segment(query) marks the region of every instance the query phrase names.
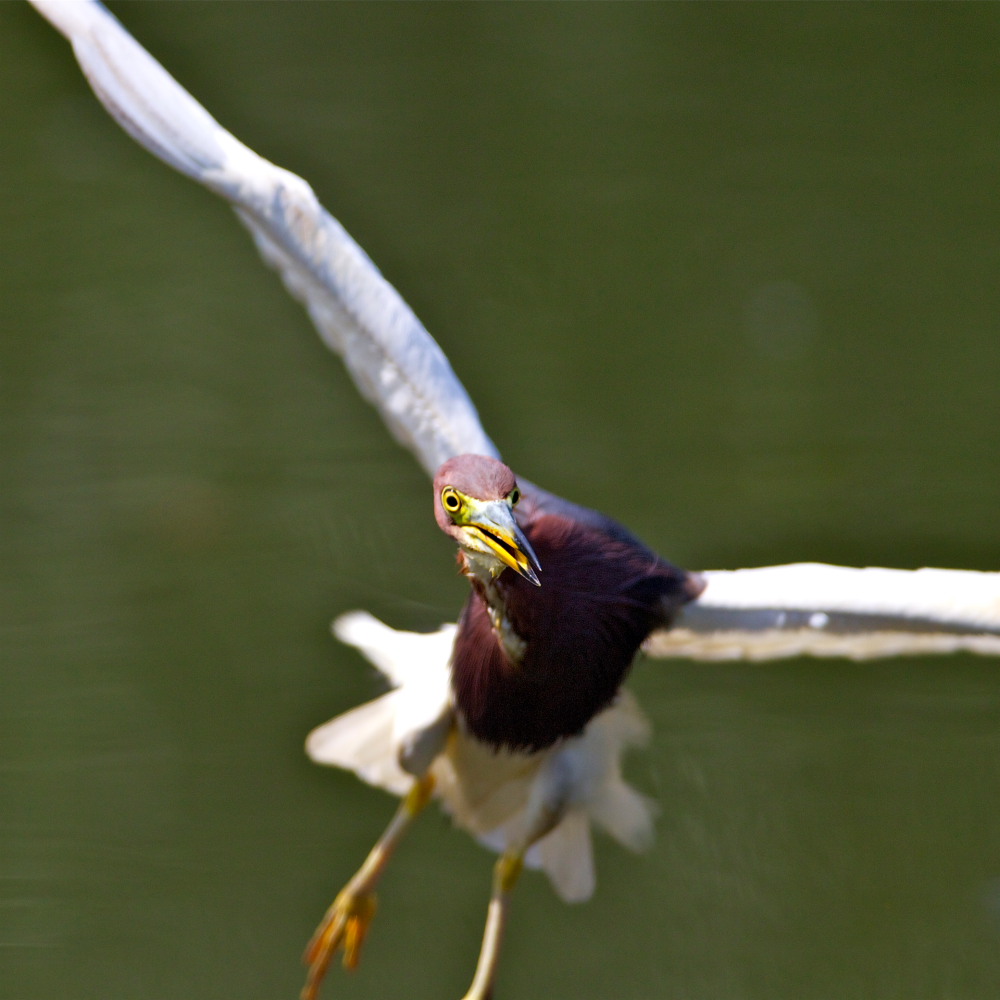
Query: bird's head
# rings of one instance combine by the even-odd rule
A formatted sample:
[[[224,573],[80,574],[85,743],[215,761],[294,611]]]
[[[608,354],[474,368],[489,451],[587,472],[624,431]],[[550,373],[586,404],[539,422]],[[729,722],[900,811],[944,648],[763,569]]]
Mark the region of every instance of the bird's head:
[[[439,469],[434,480],[434,500],[436,520],[441,529],[458,543],[472,572],[485,579],[495,578],[507,567],[537,586],[541,585],[537,574],[541,568],[528,540],[516,521],[513,510],[520,498],[520,491],[513,472],[497,459],[477,455],[463,455],[448,460]]]

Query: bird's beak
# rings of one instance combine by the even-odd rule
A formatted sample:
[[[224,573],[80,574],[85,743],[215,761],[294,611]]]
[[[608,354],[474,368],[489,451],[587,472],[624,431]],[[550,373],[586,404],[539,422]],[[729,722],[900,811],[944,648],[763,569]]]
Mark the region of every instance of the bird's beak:
[[[541,571],[541,567],[531,545],[516,521],[510,503],[502,500],[477,502],[468,500],[469,509],[463,526],[467,541],[475,548],[492,554],[505,565],[537,586],[542,586],[537,573]]]

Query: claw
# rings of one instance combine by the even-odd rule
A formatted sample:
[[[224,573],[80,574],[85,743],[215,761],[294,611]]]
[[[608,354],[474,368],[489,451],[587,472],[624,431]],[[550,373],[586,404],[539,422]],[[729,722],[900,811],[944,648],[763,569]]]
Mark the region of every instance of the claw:
[[[360,951],[377,908],[376,897],[372,894],[357,901],[357,907],[347,921],[345,933],[343,963],[345,968],[352,970],[356,968],[360,960]]]
[[[317,1000],[320,985],[337,950],[343,948],[343,965],[350,970],[356,968],[367,932],[376,910],[375,887],[400,840],[430,799],[434,786],[434,778],[426,773],[414,782],[385,831],[373,847],[361,868],[336,897],[306,948],[304,961],[308,967],[306,983],[301,993],[301,1000]]]
[[[343,966],[351,971],[359,964],[361,949],[376,910],[376,896],[370,893],[355,893],[349,885],[338,896],[327,912],[306,948],[304,960],[308,967],[307,981],[301,993],[301,1000],[316,1000],[321,983],[334,956],[339,948],[343,947]]]

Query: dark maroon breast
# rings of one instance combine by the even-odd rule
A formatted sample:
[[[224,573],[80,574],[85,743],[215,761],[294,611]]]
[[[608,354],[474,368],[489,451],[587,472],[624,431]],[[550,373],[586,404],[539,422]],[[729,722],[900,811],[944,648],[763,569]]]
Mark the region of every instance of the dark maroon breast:
[[[688,574],[658,557],[611,521],[612,530],[605,530],[600,521],[585,523],[559,515],[537,512],[523,527],[541,563],[541,587],[536,587],[507,569],[496,581],[505,600],[508,622],[528,646],[521,662],[510,662],[494,634],[481,586],[475,585],[461,617],[453,655],[453,687],[458,707],[471,733],[488,744],[519,749],[541,749],[582,730],[592,717],[612,701],[640,646],[651,630],[668,622],[671,610],[691,599],[698,589]]]

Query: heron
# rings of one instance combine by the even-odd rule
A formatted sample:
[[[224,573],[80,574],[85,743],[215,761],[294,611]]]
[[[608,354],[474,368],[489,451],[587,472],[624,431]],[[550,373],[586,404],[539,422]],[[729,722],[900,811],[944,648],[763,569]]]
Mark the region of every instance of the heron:
[[[457,626],[450,658],[450,679],[441,715],[421,732],[416,748],[404,747],[400,762],[415,778],[400,811],[360,871],[331,906],[306,952],[310,969],[303,1000],[313,1000],[333,954],[342,946],[346,965],[353,968],[374,910],[373,892],[398,837],[427,802],[435,781],[429,770],[454,739],[467,743],[483,768],[492,770],[493,758],[530,765],[558,744],[574,745],[593,718],[611,705],[641,644],[655,627],[668,627],[678,609],[701,594],[705,581],[660,558],[615,521],[518,480],[505,464],[488,456],[462,455],[444,462],[434,478],[434,511],[439,528],[458,543],[459,565],[472,589]],[[578,794],[601,768],[581,754],[574,769],[560,753],[545,755],[547,775],[539,782],[521,830],[509,838],[495,866],[492,895],[478,966],[466,1000],[484,1000],[491,995],[510,896],[530,848],[560,825]],[[321,757],[325,736],[316,739]]]
[[[133,138],[171,166],[231,202],[265,258],[307,308],[324,341],[341,355],[361,391],[432,478],[436,522],[458,545],[461,570],[470,580],[470,595],[458,625],[427,635],[399,633],[360,613],[339,618],[334,630],[378,665],[392,684],[390,692],[315,729],[306,742],[312,759],[346,768],[401,797],[402,803],[374,848],[327,912],[307,950],[309,973],[304,995],[312,999],[337,949],[355,966],[374,911],[374,892],[393,853],[413,821],[435,797],[460,825],[498,853],[481,952],[466,1000],[485,1000],[492,992],[512,891],[524,866],[542,868],[562,898],[580,901],[594,890],[589,827],[600,826],[628,847],[640,848],[650,837],[650,804],[623,780],[620,764],[624,751],[647,738],[648,724],[622,682],[639,648],[654,656],[748,659],[806,654],[863,657],[962,650],[1000,655],[1000,574],[949,570],[858,569],[807,564],[691,574],[661,559],[614,521],[551,495],[508,470],[440,348],[402,299],[300,178],[265,161],[221,127],[96,1],[35,0],[35,6],[68,38],[97,97]]]

